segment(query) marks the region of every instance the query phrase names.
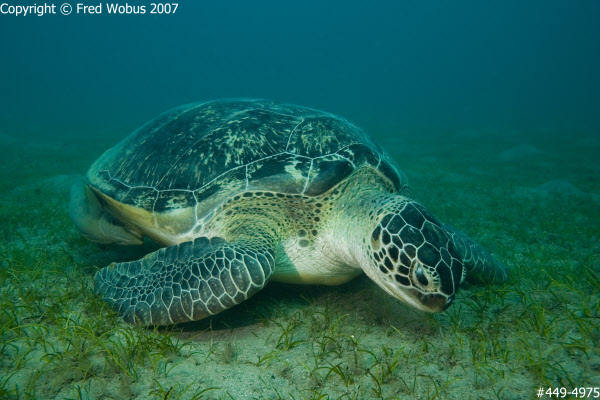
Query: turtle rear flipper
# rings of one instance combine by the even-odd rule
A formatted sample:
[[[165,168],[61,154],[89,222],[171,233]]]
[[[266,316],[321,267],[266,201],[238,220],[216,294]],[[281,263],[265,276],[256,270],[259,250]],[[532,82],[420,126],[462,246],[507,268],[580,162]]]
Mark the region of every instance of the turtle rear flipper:
[[[194,240],[158,250],[137,261],[112,264],[100,270],[95,277],[95,291],[121,314],[126,322],[141,325],[163,325],[198,320],[220,312],[244,301],[264,287],[272,274],[274,265],[273,251],[261,241],[240,241],[232,244],[221,238],[215,237],[211,239],[201,237]]]
[[[461,231],[448,224],[443,224],[442,226],[451,239],[458,254],[464,265],[466,275],[465,279],[469,282],[475,282],[480,281],[485,282],[500,283],[505,282],[508,278],[508,270],[506,266],[498,261],[488,252],[481,246]]]
[[[118,221],[110,214],[105,211],[98,199],[89,186],[80,181],[72,185],[70,195],[70,200],[68,212],[71,219],[86,239],[99,243],[106,244],[114,243],[124,245],[138,245],[143,243],[142,238],[140,234],[129,229]]]

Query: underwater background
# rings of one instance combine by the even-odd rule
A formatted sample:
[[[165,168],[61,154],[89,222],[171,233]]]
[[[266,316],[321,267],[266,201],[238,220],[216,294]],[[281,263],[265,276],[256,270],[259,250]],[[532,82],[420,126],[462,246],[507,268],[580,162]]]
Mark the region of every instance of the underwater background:
[[[600,27],[599,1],[299,1],[185,1],[171,14],[151,14],[151,2],[133,1],[127,5],[145,14],[108,14],[108,3],[84,0],[80,5],[101,6],[102,14],[82,13],[75,2],[55,3],[56,14],[16,16],[9,6],[43,4],[30,1],[5,0],[0,10],[0,399],[511,399],[538,398],[538,388],[600,388]],[[93,291],[93,273],[112,262],[138,259],[154,249],[151,243],[135,248],[98,246],[82,238],[67,216],[69,188],[97,157],[128,134],[163,111],[182,104],[227,97],[267,98],[330,111],[357,123],[388,151],[407,175],[414,197],[439,218],[464,230],[508,266],[512,278],[506,284],[463,287],[450,309],[437,315],[423,314],[397,302],[364,276],[338,287],[300,286],[272,283],[251,299],[223,313],[195,323],[153,330],[127,326]],[[71,4],[71,15],[61,15],[60,4]]]

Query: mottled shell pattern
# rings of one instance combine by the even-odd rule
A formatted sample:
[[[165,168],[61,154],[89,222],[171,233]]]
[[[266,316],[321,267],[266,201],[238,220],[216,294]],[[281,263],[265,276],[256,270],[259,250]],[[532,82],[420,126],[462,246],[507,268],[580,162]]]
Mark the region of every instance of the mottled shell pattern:
[[[142,127],[101,156],[91,167],[87,176],[92,188],[121,204],[144,210],[154,215],[179,210],[193,210],[194,220],[200,220],[226,200],[244,191],[268,191],[286,194],[320,195],[348,177],[357,168],[368,163],[388,179],[391,191],[402,193],[408,190],[406,178],[391,158],[364,131],[345,119],[322,111],[267,100],[228,99],[184,105],[166,112]]]

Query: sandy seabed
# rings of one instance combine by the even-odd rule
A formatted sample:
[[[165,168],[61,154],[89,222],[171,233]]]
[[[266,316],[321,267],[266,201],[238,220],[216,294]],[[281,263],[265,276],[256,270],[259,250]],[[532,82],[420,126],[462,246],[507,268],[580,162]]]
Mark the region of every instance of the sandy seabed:
[[[109,246],[102,249],[80,237],[66,213],[69,187],[115,139],[21,140],[15,131],[0,135],[3,152],[0,175],[0,399],[506,399],[536,398],[539,387],[600,387],[600,163],[600,141],[593,136],[564,132],[502,132],[497,130],[414,134],[382,129],[374,133],[407,175],[415,197],[440,219],[466,231],[509,267],[511,278],[507,284],[463,287],[452,307],[442,314],[429,315],[414,311],[387,295],[364,276],[339,287],[294,286],[273,283],[248,301],[214,317],[197,322],[154,330],[128,326],[93,293],[93,273],[111,262],[137,259],[155,248],[151,242],[136,248]]]

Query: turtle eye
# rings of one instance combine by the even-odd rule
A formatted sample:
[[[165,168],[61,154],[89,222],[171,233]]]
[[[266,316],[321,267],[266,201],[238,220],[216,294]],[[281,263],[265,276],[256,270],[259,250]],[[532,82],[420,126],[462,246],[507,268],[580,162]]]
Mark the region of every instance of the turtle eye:
[[[419,265],[415,271],[415,275],[417,280],[421,285],[426,286],[429,284],[429,281],[424,272],[422,267],[420,266]]]

